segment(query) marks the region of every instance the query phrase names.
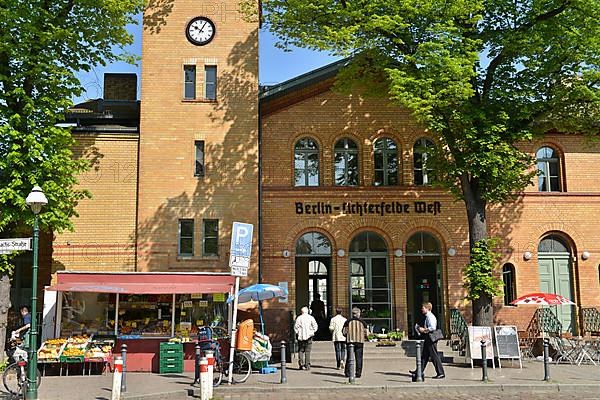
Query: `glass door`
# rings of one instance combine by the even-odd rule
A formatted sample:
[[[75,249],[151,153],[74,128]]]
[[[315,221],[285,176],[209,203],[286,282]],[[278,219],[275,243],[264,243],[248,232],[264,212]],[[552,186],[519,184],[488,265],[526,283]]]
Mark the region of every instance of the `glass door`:
[[[388,272],[387,257],[379,256],[353,256],[350,258],[351,284],[351,308],[358,307],[361,311],[361,316],[370,327],[373,332],[389,331],[392,327],[391,312],[391,297]]]

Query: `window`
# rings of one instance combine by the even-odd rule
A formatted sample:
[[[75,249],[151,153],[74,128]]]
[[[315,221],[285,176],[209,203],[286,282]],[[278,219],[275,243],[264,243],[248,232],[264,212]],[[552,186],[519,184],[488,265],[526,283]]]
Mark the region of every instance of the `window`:
[[[210,100],[216,100],[217,96],[217,66],[205,66],[205,99]]]
[[[317,143],[309,138],[302,138],[295,144],[294,163],[294,172],[295,186],[319,186],[319,151]]]
[[[204,141],[195,141],[195,170],[194,175],[197,176],[204,176],[205,167],[204,156]]]
[[[193,256],[194,228],[194,219],[179,219],[179,238],[178,255],[183,256]]]
[[[196,65],[184,65],[184,99],[196,99]]]
[[[397,145],[392,139],[386,138],[379,138],[374,144],[374,170],[375,174],[374,181],[374,186],[379,186],[398,185],[398,156]]]
[[[538,253],[569,253],[569,247],[563,240],[560,236],[551,234],[547,236],[541,240],[538,246]]]
[[[328,238],[322,234],[318,232],[308,232],[298,239],[296,243],[296,255],[313,255],[317,256],[331,255],[331,244]]]
[[[536,154],[537,167],[539,175],[538,176],[538,191],[543,192],[561,192],[559,174],[559,157],[557,151],[550,147],[541,147]]]
[[[202,221],[204,226],[203,247],[203,256],[214,256],[218,255],[218,220],[210,220],[206,219]]]
[[[516,290],[515,269],[513,265],[508,263],[503,266],[502,272],[504,287],[504,305],[512,305],[510,304],[516,297]]]
[[[342,186],[355,186],[359,184],[358,167],[358,147],[355,142],[348,138],[343,138],[336,143],[334,148],[335,154],[334,158],[335,166],[335,185]]]
[[[425,138],[421,138],[415,142],[413,149],[414,173],[414,185],[427,185],[431,184],[433,170],[427,166],[427,160],[431,150],[434,146],[431,140]]]

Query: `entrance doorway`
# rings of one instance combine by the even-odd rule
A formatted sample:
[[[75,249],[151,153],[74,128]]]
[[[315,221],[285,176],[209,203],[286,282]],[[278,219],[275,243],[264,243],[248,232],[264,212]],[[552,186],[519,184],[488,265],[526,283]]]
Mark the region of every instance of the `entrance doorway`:
[[[425,232],[418,232],[412,236],[407,243],[406,252],[407,278],[407,296],[408,318],[409,327],[408,331],[409,337],[414,338],[416,335],[414,328],[415,324],[422,325],[424,317],[421,312],[421,306],[423,302],[430,302],[433,306],[433,310],[438,322],[438,327],[444,327],[444,308],[440,247],[436,238],[430,234]]]
[[[542,292],[558,294],[563,296],[574,302],[571,277],[572,272],[571,255],[569,248],[561,237],[557,235],[548,235],[539,242],[538,249],[538,263],[540,282],[540,289]],[[576,328],[574,306],[555,306],[553,309],[562,325],[562,330],[576,334]]]
[[[330,340],[328,325],[332,313],[331,306],[332,302],[330,289],[331,281],[331,245],[329,239],[321,233],[315,232],[307,232],[296,243],[295,276],[296,300],[296,314],[300,314],[300,309],[305,306],[312,310],[321,309],[325,312],[317,312],[313,315],[317,321],[319,328],[315,336],[315,340]],[[319,300],[324,303],[319,306]]]
[[[391,314],[391,289],[388,266],[387,245],[382,237],[372,232],[364,232],[357,235],[350,244],[350,271],[351,297],[350,308],[357,307],[361,310],[361,316],[373,332],[379,333],[393,329]]]

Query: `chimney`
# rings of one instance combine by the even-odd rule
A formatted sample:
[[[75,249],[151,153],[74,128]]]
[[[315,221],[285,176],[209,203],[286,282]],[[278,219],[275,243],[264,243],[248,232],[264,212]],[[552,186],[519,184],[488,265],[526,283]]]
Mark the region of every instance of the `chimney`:
[[[137,100],[137,75],[134,73],[106,73],[104,76],[104,100],[130,100],[134,101]]]

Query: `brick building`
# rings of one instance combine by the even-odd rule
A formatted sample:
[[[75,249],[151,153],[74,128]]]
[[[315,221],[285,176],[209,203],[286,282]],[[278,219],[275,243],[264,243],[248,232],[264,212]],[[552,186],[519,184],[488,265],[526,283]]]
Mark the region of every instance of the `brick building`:
[[[384,101],[336,93],[331,88],[343,60],[272,87],[258,88],[258,23],[237,12],[237,1],[228,0],[207,8],[187,0],[177,0],[169,11],[148,8],[144,20],[140,107],[132,76],[112,76],[105,80],[105,98],[78,106],[69,116],[77,142],[76,155],[93,160],[93,168],[79,180],[95,197],[80,203],[74,232],[56,235],[53,242],[52,271],[227,271],[232,221],[248,222],[256,225],[250,274],[242,285],[259,281],[288,285],[288,300],[265,303],[266,324],[273,332],[285,334],[289,314],[310,303],[319,292],[330,316],[333,308],[359,306],[374,329],[406,329],[413,325],[421,301],[432,301],[437,314],[447,323],[451,307],[471,313],[462,284],[462,269],[468,261],[468,235],[464,205],[428,183],[427,146],[435,146],[435,140],[413,121],[408,112]],[[533,143],[522,143],[523,149],[538,156],[538,166],[549,173],[532,184],[517,201],[489,209],[490,233],[502,239],[502,268],[506,294],[495,301],[497,323],[515,323],[523,330],[535,309],[506,305],[514,297],[539,290],[560,293],[584,306],[600,304],[600,236],[595,219],[600,213],[600,183],[593,178],[600,173],[600,149],[580,136],[551,134]],[[577,309],[564,307],[557,310],[565,330],[577,326]]]

